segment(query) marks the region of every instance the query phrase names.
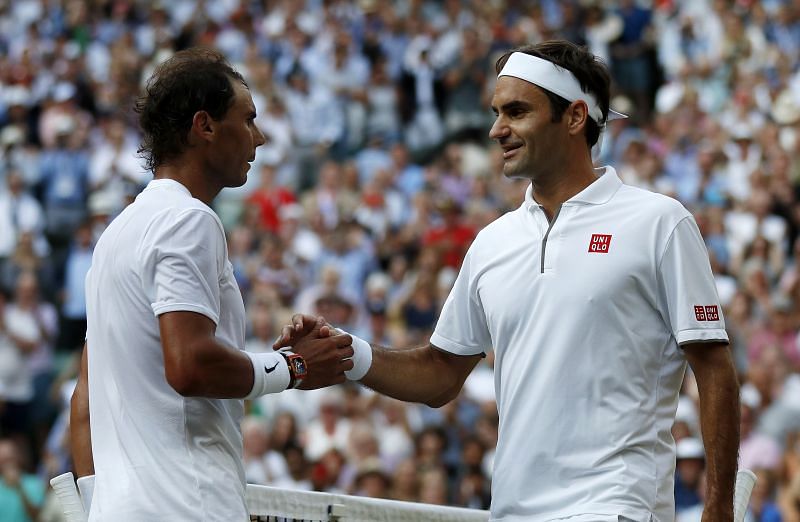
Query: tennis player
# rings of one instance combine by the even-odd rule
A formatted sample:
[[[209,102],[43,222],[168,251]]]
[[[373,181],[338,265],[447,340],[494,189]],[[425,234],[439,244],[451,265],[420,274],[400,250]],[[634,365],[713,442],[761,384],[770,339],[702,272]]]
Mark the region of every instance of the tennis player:
[[[492,485],[491,521],[524,522],[567,520],[571,522],[674,521],[675,444],[671,432],[680,388],[688,361],[699,385],[702,433],[707,455],[707,487],[704,521],[732,521],[738,442],[738,387],[721,310],[704,243],[692,215],[674,199],[623,184],[611,166],[594,170],[592,156],[609,118],[622,116],[609,111],[609,74],[594,55],[566,41],[550,41],[505,53],[496,64],[498,77],[491,105],[497,117],[489,134],[503,149],[504,175],[532,181],[521,206],[487,226],[472,243],[428,345],[406,350],[380,348],[354,337],[354,367],[347,376],[391,397],[441,406],[456,397],[469,373],[489,349],[495,350],[495,383],[500,422]],[[297,315],[284,331],[283,343],[314,325],[314,317]]]
[[[144,137],[142,149],[154,172],[154,180],[109,226],[97,243],[87,281],[87,361],[73,400],[76,468],[82,474],[96,472],[89,520],[247,521],[240,421],[245,399],[294,387],[317,388],[346,380],[343,372],[352,367],[349,335],[324,336],[326,327],[319,323],[314,338],[299,339],[292,351],[258,354],[242,352],[245,339],[245,309],[228,257],[223,226],[209,205],[222,188],[243,185],[256,148],[266,141],[254,122],[256,114],[250,92],[241,76],[215,51],[195,49],[179,52],[156,69],[136,107]],[[86,448],[85,413],[87,399],[92,449]]]

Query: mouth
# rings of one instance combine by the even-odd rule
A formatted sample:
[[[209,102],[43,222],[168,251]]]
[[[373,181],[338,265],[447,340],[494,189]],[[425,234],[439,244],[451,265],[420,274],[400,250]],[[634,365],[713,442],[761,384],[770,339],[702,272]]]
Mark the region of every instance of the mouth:
[[[522,147],[522,143],[516,143],[514,144],[502,144],[501,147],[503,151],[503,158],[506,159],[513,157],[517,150],[518,150]]]

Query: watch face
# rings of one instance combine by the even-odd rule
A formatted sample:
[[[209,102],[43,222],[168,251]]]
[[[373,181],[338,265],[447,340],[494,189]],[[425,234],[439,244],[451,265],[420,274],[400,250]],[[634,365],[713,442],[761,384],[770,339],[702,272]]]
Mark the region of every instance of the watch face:
[[[298,357],[292,360],[293,365],[295,374],[298,379],[304,377],[307,371],[305,362],[302,358]]]

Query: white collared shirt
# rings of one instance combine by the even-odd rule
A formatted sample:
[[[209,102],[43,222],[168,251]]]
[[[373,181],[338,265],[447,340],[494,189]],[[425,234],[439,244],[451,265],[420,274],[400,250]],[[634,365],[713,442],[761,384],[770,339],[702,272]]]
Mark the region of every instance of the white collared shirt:
[[[613,169],[606,166],[603,176],[562,205],[551,223],[528,191],[522,207],[499,218],[479,233],[468,253],[430,341],[435,347],[464,356],[495,348],[495,385],[500,419],[499,438],[492,485],[492,520],[505,522],[554,520],[579,515],[623,516],[636,520],[673,520],[674,442],[670,433],[686,363],[679,344],[703,341],[728,341],[704,242],[692,217],[676,200],[622,184]]]
[[[215,336],[228,347],[244,347],[245,319],[243,302],[229,262],[223,227],[215,213],[175,180],[162,179],[151,181],[145,190],[108,227],[96,245],[87,284],[89,405],[96,483],[89,520],[168,520],[249,521],[245,504],[240,423],[243,412],[243,401],[180,396],[166,381],[158,315],[173,311],[192,311],[209,317],[217,326]]]

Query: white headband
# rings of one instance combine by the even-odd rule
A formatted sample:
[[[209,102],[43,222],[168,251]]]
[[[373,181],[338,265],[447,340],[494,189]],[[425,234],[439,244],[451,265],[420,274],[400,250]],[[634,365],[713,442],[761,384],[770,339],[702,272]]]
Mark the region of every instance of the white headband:
[[[523,52],[513,52],[498,75],[498,78],[502,76],[510,76],[521,79],[553,93],[571,102],[582,100],[587,104],[589,115],[600,127],[601,135],[596,145],[598,153],[601,145],[604,127],[602,110],[592,94],[583,91],[578,80],[570,71],[550,61]],[[611,120],[627,118],[627,115],[609,109],[607,120]]]

